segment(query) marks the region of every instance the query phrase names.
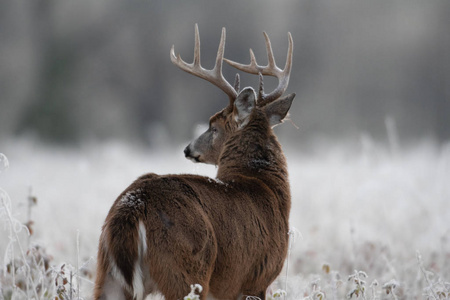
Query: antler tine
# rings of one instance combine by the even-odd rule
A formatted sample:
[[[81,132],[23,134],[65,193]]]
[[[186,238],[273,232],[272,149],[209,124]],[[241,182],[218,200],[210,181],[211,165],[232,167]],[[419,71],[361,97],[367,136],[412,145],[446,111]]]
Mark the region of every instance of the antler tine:
[[[195,24],[195,35],[194,54],[194,59],[193,64],[199,66],[201,65],[200,58],[200,38],[199,33],[198,26],[199,25]]]
[[[253,51],[250,48],[250,63],[246,65],[232,61],[228,59],[224,58],[227,63],[235,68],[244,72],[257,75],[259,74],[277,77],[279,81],[277,88],[269,94],[263,94],[263,88],[262,78],[260,78],[260,89],[258,105],[263,106],[279,98],[285,91],[288,85],[292,65],[293,49],[293,40],[291,34],[288,32],[288,39],[289,43],[286,62],[284,69],[282,71],[276,64],[272,49],[270,40],[267,33],[263,32],[265,38],[265,42],[268,59],[268,66],[261,66],[257,64]]]
[[[237,92],[223,76],[222,72],[222,68],[226,37],[226,32],[225,28],[222,28],[222,32],[214,68],[209,70],[202,67],[200,60],[200,39],[198,25],[195,23],[195,35],[194,58],[193,62],[190,64],[182,60],[180,54],[176,55],[175,54],[174,46],[172,46],[170,53],[172,63],[181,69],[191,74],[208,81],[218,87],[228,95],[230,100],[231,105],[237,97]]]
[[[268,71],[273,71],[274,75],[273,73],[274,76],[281,71],[276,65],[275,61],[271,44],[270,40],[266,32],[263,32],[264,38],[265,38],[266,50],[268,59],[268,63],[267,67]]]
[[[217,54],[216,59],[215,65],[213,69],[218,77],[222,77],[223,79],[222,71],[222,67],[224,54],[225,42],[226,34],[226,30],[224,26],[222,29],[221,37],[219,45]]]
[[[251,62],[250,61],[249,67],[253,68],[251,69],[256,69],[260,68],[257,64],[255,56],[253,51],[251,48],[249,49]]]

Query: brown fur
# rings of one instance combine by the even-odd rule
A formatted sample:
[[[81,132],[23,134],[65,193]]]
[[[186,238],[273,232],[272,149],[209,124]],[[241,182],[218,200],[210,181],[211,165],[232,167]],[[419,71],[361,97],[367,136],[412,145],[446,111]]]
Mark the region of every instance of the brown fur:
[[[127,188],[116,200],[110,210],[104,224],[99,244],[97,274],[93,299],[143,299],[148,293],[161,292],[167,300],[181,299],[190,292],[190,285],[199,284],[204,288],[199,297],[204,300],[209,294],[218,299],[236,299],[246,296],[256,296],[264,300],[267,288],[281,272],[288,248],[289,215],[291,202],[287,168],[283,152],[271,128],[284,120],[295,94],[256,104],[256,94],[250,87],[237,94],[226,108],[210,118],[210,128],[184,150],[186,157],[198,162],[218,165],[217,179],[193,175],[165,175],[147,174],[140,177]]]
[[[161,176],[150,174],[140,177],[123,192],[114,203],[105,222],[99,248],[95,300],[100,298],[105,274],[110,272],[109,260],[113,258],[128,284],[132,285],[134,265],[137,259],[138,221],[142,220],[145,225],[148,250],[144,257],[145,264],[149,269],[149,275],[166,299],[180,299],[189,293],[191,284],[197,283],[203,285],[202,299],[209,292],[218,299],[236,299],[240,295],[254,295],[263,299],[267,288],[280,272],[287,252],[289,225],[290,195],[286,163],[279,144],[270,127],[267,118],[260,109],[255,109],[248,126],[231,134],[224,143],[218,163],[217,180],[195,175],[173,175]],[[127,202],[121,199],[128,193],[134,197],[128,196]]]

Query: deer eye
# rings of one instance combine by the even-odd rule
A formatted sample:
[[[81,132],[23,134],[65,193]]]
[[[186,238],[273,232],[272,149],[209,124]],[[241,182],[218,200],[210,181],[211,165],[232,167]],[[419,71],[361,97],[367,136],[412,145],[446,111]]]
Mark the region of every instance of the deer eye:
[[[211,132],[213,133],[217,133],[218,130],[217,129],[215,126],[211,126],[210,129]]]

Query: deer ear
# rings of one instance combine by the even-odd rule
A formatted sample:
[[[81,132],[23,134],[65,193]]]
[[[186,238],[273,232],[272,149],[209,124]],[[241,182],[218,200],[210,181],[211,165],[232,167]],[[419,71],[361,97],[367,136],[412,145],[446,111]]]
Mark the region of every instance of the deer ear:
[[[273,127],[281,123],[282,123],[288,112],[291,106],[293,100],[295,96],[295,92],[268,104],[264,106],[264,110],[269,120],[270,126]]]
[[[233,112],[235,121],[238,123],[240,128],[244,127],[248,123],[250,115],[254,108],[256,104],[256,96],[255,92],[252,87],[247,87],[240,92],[236,99],[234,103],[234,107]]]

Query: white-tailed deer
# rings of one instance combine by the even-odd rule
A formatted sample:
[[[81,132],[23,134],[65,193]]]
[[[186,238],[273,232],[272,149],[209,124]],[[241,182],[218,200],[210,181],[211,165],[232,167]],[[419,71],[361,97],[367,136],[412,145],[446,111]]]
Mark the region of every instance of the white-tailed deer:
[[[140,177],[127,188],[115,201],[105,221],[99,243],[95,299],[143,299],[151,292],[160,292],[167,299],[181,299],[190,292],[190,284],[200,284],[203,288],[199,298],[204,299],[209,295],[217,299],[237,299],[244,296],[256,296],[265,300],[266,290],[282,270],[288,247],[289,215],[291,202],[287,168],[285,158],[272,128],[283,121],[287,114],[295,94],[281,97],[287,88],[292,63],[293,43],[290,33],[286,65],[283,71],[276,66],[268,36],[264,32],[268,57],[268,66],[258,66],[252,51],[250,65],[243,65],[224,59],[225,33],[223,28],[215,66],[212,70],[204,69],[200,63],[200,41],[196,24],[194,59],[193,64],[187,64],[171,50],[171,61],[183,70],[213,83],[228,95],[230,102],[225,108],[211,117],[209,129],[184,149],[186,157],[196,162],[218,165],[216,179],[193,175],[165,175],[147,174]],[[252,88],[246,88],[239,92],[239,76],[233,88],[222,76],[222,64],[224,60],[238,70],[259,75],[260,81],[258,96]],[[262,75],[276,76],[279,82],[278,87],[268,95],[263,92]]]

